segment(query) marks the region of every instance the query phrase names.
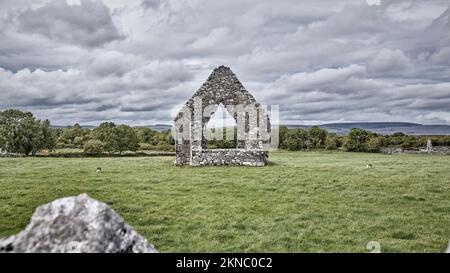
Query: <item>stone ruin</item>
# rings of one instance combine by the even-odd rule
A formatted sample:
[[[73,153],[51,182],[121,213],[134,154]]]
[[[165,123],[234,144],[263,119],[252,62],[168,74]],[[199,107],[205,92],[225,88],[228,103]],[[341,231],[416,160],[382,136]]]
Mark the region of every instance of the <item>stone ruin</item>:
[[[37,208],[26,228],[16,235],[0,240],[0,252],[39,253],[152,253],[159,252],[140,235],[124,222],[122,218],[104,203],[91,198],[85,194],[77,196],[62,198],[41,206]]]
[[[434,148],[431,139],[428,139],[427,142],[426,147],[419,150],[423,153],[436,154],[434,153],[448,154],[448,151],[446,147],[440,147],[437,149]]]
[[[175,118],[172,132],[175,140],[176,156],[175,164],[196,166],[211,165],[234,165],[263,166],[267,164],[270,127],[270,121],[266,109],[256,101],[254,97],[247,91],[230,68],[221,65],[212,72],[207,80],[186,103]],[[235,149],[208,149],[207,145],[208,139],[206,126],[221,103],[224,108],[237,123],[237,145]]]

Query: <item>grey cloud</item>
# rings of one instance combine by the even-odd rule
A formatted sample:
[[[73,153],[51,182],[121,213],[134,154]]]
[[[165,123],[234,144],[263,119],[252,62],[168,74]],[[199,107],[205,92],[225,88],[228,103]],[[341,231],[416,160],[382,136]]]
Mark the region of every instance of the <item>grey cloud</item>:
[[[114,109],[118,107],[118,105],[113,103],[107,103],[109,104],[104,104],[96,105],[92,108],[90,109],[96,112],[102,112],[107,110]]]
[[[81,0],[80,5],[70,5],[65,1],[53,0],[40,8],[33,9],[29,9],[19,14],[17,18],[20,30],[27,33],[40,34],[54,40],[63,42],[76,44],[88,47],[96,47],[115,40],[121,39],[122,37],[112,20],[109,10],[100,0]]]
[[[31,71],[27,69],[21,70],[14,73],[0,68],[0,108],[18,107],[23,108],[31,108],[40,112],[47,108],[51,114],[56,116],[55,122],[60,124],[65,115],[83,115],[89,113],[84,120],[101,119],[109,114],[111,119],[118,119],[129,116],[131,120],[140,115],[134,115],[137,112],[153,112],[153,114],[145,117],[150,118],[157,116],[162,119],[170,120],[170,109],[178,102],[178,98],[183,94],[182,83],[191,79],[192,75],[179,62],[154,62],[134,68],[120,75],[116,73],[108,74],[101,77],[78,70],[67,70],[47,71],[39,70]],[[54,111],[65,114],[55,115]],[[165,115],[155,115],[155,113],[165,113]],[[68,111],[71,109],[79,109],[79,111]]]
[[[112,75],[121,76],[130,71],[134,69],[134,67],[143,65],[143,60],[137,56],[116,51],[98,51],[92,56],[90,61],[87,65],[87,73],[93,75],[101,77]]]
[[[106,120],[135,124],[170,122],[172,108],[185,102],[204,81],[213,68],[222,64],[230,66],[247,88],[262,104],[280,104],[282,122],[300,124],[339,121],[401,121],[450,123],[449,111],[445,106],[450,96],[450,37],[447,32],[450,28],[448,1],[385,0],[381,6],[369,6],[362,0],[333,1],[329,0],[306,1],[290,0],[268,1],[177,1],[136,1],[105,0],[101,1],[84,1],[81,6],[73,6],[60,2],[2,2],[0,13],[0,99],[0,108],[17,107],[33,110],[43,118],[49,118],[57,124],[79,122],[94,124]],[[97,8],[85,10],[93,5]]]
[[[450,65],[450,47],[444,47],[437,50],[437,51],[430,56],[430,60],[434,63],[439,65],[443,65],[446,66]]]
[[[404,53],[404,52],[398,49],[389,49],[383,48],[368,64],[368,72],[376,76],[383,75],[392,77],[399,74],[403,74],[408,73],[413,66],[411,61]]]
[[[158,111],[158,109],[163,109],[167,108],[167,101],[155,101],[157,102],[146,103],[142,103],[138,105],[126,105],[120,108],[120,111],[125,112],[149,112]]]
[[[147,8],[156,9],[163,5],[164,3],[164,1],[162,0],[143,0],[141,4],[143,6],[141,7]]]
[[[424,115],[420,116],[417,112],[432,112],[440,111],[446,113],[450,97],[450,87],[449,83],[427,84],[396,85],[382,79],[370,79],[363,66],[353,66],[335,69],[327,69],[309,73],[295,74],[277,81],[270,86],[267,90],[285,90],[282,95],[271,96],[269,91],[266,99],[280,103],[280,108],[284,110],[282,117],[287,122],[298,119],[311,122],[356,121],[362,121],[369,116],[375,117],[384,116],[383,120],[402,121],[400,120],[417,121],[419,116],[421,122],[428,121]]]

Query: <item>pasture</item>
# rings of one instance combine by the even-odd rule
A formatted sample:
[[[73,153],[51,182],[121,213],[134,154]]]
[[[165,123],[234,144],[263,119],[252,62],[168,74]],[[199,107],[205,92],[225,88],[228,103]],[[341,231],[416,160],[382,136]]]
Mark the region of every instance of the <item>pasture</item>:
[[[425,155],[392,155],[317,151],[313,152],[270,152],[270,164],[265,167],[204,167],[198,168],[173,166],[174,157],[68,158],[0,158],[0,238],[17,233],[25,227],[36,207],[61,197],[87,193],[92,197],[108,204],[161,252],[368,252],[366,246],[369,241],[379,241],[382,252],[444,252],[450,237],[450,157]],[[101,167],[103,172],[96,172],[97,167]],[[374,168],[365,168],[369,162]]]

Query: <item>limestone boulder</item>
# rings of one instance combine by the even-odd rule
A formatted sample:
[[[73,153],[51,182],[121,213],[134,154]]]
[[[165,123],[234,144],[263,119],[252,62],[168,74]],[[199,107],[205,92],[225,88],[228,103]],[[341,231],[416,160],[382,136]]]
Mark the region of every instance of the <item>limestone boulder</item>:
[[[154,253],[158,251],[135,231],[112,209],[106,204],[91,198],[85,193],[77,196],[62,198],[41,206],[36,209],[27,227],[19,233],[8,238],[0,239],[0,252],[17,252],[62,253],[71,252],[78,253],[82,252],[89,253]]]

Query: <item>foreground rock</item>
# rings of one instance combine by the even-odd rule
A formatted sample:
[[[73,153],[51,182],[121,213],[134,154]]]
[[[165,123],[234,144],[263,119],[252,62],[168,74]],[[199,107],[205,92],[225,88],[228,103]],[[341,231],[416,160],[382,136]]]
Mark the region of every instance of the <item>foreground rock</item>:
[[[0,252],[53,252],[51,253],[72,252],[105,253],[121,253],[125,252],[140,253],[153,253],[158,251],[128,225],[124,223],[123,219],[108,206],[106,204],[91,198],[85,194],[78,195],[80,196],[61,198],[37,208],[29,224],[26,229],[16,235],[0,240]]]

